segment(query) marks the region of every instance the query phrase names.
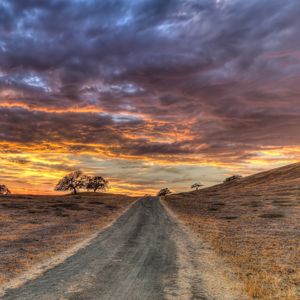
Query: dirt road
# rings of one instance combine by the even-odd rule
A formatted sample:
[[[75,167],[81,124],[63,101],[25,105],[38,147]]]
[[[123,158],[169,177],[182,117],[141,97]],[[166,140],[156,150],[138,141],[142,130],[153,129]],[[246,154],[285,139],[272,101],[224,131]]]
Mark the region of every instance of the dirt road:
[[[17,289],[9,290],[2,299],[9,300],[26,299],[31,300],[62,299],[115,299],[119,300],[126,299],[134,300],[139,299],[210,299],[204,291],[199,267],[193,257],[193,247],[188,238],[180,229],[178,225],[169,215],[161,203],[157,198],[143,198],[136,203],[110,227],[100,234],[89,246],[80,250],[62,264],[46,272],[40,277]],[[188,255],[183,271],[178,248],[179,243],[181,248],[180,252]]]

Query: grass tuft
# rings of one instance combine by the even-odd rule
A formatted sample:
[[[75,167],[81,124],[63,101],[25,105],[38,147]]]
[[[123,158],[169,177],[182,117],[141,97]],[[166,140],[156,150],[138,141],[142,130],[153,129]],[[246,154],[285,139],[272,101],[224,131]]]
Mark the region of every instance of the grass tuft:
[[[267,213],[260,215],[260,217],[265,218],[275,219],[276,218],[280,218],[284,217],[284,214],[280,213]]]

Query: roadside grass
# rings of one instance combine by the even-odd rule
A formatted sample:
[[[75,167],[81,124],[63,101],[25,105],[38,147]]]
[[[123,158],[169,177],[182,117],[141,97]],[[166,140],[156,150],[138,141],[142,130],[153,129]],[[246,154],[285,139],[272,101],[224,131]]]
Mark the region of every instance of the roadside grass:
[[[0,285],[4,285],[12,279],[27,271],[35,265],[48,259],[68,249],[82,240],[88,237],[110,223],[136,199],[127,196],[108,194],[90,194],[86,193],[75,196],[35,196],[21,195],[0,197]]]
[[[166,198],[165,202],[172,211],[200,238],[209,243],[238,276],[243,283],[249,296],[255,299],[263,299],[274,300],[278,299],[293,300],[300,299],[300,175],[300,164],[295,173],[285,174],[285,179],[280,178],[277,171],[267,173],[268,180],[260,174],[245,179],[239,183],[220,185],[190,193],[184,193],[171,195]],[[225,205],[216,205],[221,202]]]

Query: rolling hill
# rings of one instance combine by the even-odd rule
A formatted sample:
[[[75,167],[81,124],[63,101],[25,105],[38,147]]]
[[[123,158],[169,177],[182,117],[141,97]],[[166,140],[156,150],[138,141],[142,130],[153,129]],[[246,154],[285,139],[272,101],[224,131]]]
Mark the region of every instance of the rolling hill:
[[[265,299],[299,299],[300,293],[300,170],[300,162],[283,167],[245,177],[239,180],[221,184],[195,191],[171,195],[166,198],[165,203],[179,218],[184,224],[194,232],[197,237],[209,243],[228,265],[232,267],[243,282],[249,295],[254,298]]]

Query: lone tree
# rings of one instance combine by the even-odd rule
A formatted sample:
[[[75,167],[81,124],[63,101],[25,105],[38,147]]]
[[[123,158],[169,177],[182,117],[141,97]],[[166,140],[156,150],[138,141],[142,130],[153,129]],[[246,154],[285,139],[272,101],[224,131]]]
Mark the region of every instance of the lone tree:
[[[163,197],[167,195],[172,193],[168,188],[164,188],[160,190],[157,195],[159,197]]]
[[[232,182],[233,181],[237,181],[243,178],[242,177],[241,175],[234,175],[232,176],[227,178],[222,182],[225,183]]]
[[[98,189],[99,190],[105,191],[109,186],[109,182],[106,180],[101,176],[94,176],[92,177],[88,177],[86,187],[87,190],[93,190],[95,193]]]
[[[194,189],[199,190],[199,188],[203,186],[201,183],[195,183],[191,185],[191,189]]]
[[[12,193],[10,191],[5,185],[1,184],[0,184],[0,194],[3,195],[8,195]]]
[[[77,170],[67,175],[60,180],[57,184],[55,188],[56,191],[73,191],[74,194],[78,194],[77,193],[80,188],[82,188],[86,187],[87,181],[87,176],[86,176],[79,170]]]

